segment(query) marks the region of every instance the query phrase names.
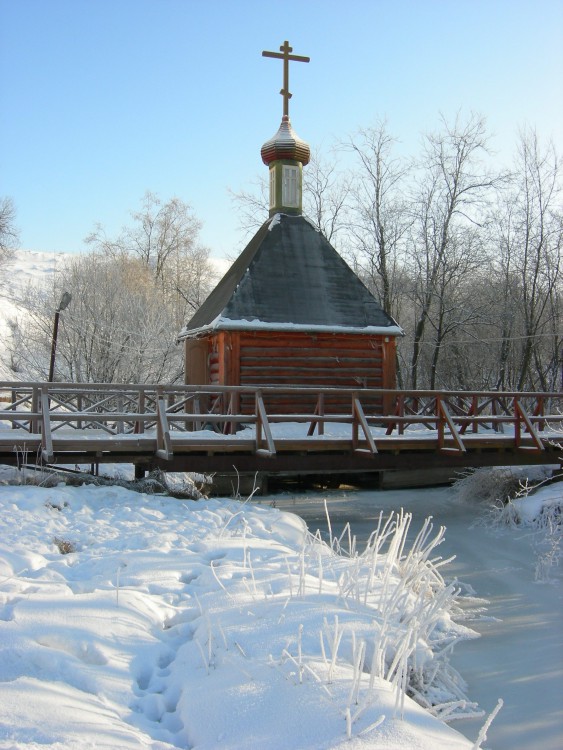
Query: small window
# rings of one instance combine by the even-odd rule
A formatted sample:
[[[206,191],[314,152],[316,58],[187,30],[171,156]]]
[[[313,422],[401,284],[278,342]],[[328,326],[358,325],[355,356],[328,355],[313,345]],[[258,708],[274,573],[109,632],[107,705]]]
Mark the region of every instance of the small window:
[[[299,207],[299,189],[299,168],[297,167],[283,165],[283,205],[290,207]]]
[[[270,197],[270,208],[274,207],[276,203],[275,176],[275,168],[271,168],[269,173],[270,181],[269,195]]]

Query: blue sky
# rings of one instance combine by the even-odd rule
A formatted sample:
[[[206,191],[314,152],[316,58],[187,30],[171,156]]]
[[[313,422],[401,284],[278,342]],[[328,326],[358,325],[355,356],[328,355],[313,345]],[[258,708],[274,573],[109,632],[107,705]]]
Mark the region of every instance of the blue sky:
[[[292,63],[290,115],[296,131],[314,148],[327,149],[331,142],[383,118],[408,153],[416,154],[421,132],[436,128],[441,113],[452,118],[458,110],[486,115],[499,160],[509,163],[520,126],[535,126],[541,138],[553,138],[563,154],[563,0],[274,0],[0,0],[0,196],[11,195],[17,208],[22,247],[33,250],[75,252],[84,250],[83,239],[98,221],[115,234],[148,189],[167,199],[175,195],[190,203],[203,224],[201,238],[218,258],[241,249],[236,212],[227,191],[245,188],[264,170],[259,148],[278,128],[282,111],[282,64],[261,56],[262,49],[277,50],[286,38],[297,54],[311,56],[310,64]]]

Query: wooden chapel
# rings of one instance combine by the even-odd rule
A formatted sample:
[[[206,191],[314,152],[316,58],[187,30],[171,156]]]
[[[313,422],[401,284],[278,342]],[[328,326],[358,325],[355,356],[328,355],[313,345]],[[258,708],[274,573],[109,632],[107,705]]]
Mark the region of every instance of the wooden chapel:
[[[278,52],[263,52],[264,56],[282,59],[284,63],[283,114],[279,130],[261,148],[262,161],[269,167],[269,217],[178,337],[185,343],[185,383],[196,385],[307,386],[333,388],[396,388],[396,340],[403,332],[314,224],[302,214],[302,171],[310,159],[310,147],[293,131],[288,114],[289,93],[288,80],[289,61],[309,62],[309,58],[290,54],[292,49],[286,40]],[[315,396],[305,403],[302,394],[275,406],[287,414],[315,408]],[[249,401],[245,410],[253,410],[254,404]]]

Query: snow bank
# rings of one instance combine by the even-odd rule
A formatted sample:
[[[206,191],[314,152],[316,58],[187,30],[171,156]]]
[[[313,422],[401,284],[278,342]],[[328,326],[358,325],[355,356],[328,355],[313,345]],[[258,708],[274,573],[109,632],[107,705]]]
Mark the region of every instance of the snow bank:
[[[119,487],[43,488],[0,486],[0,748],[13,750],[48,745],[54,748],[206,748],[287,750],[293,748],[418,748],[432,750],[468,749],[474,745],[438,719],[437,715],[476,713],[465,699],[463,681],[448,664],[447,655],[455,643],[475,634],[457,622],[457,592],[443,581],[433,554],[443,535],[426,523],[411,548],[404,546],[410,518],[406,513],[381,521],[364,554],[342,549],[344,538],[328,544],[309,534],[303,521],[293,514],[226,500],[182,501],[134,493]],[[73,551],[61,555],[61,540]]]

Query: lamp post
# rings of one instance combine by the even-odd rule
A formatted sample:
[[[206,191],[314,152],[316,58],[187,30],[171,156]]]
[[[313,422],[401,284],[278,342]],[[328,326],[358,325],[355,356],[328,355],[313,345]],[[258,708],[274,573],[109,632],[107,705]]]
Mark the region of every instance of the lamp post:
[[[57,341],[59,320],[60,312],[67,308],[70,303],[72,298],[69,292],[65,291],[62,296],[58,307],[55,313],[53,332],[52,341],[49,374],[48,382],[53,382],[54,372]]]

